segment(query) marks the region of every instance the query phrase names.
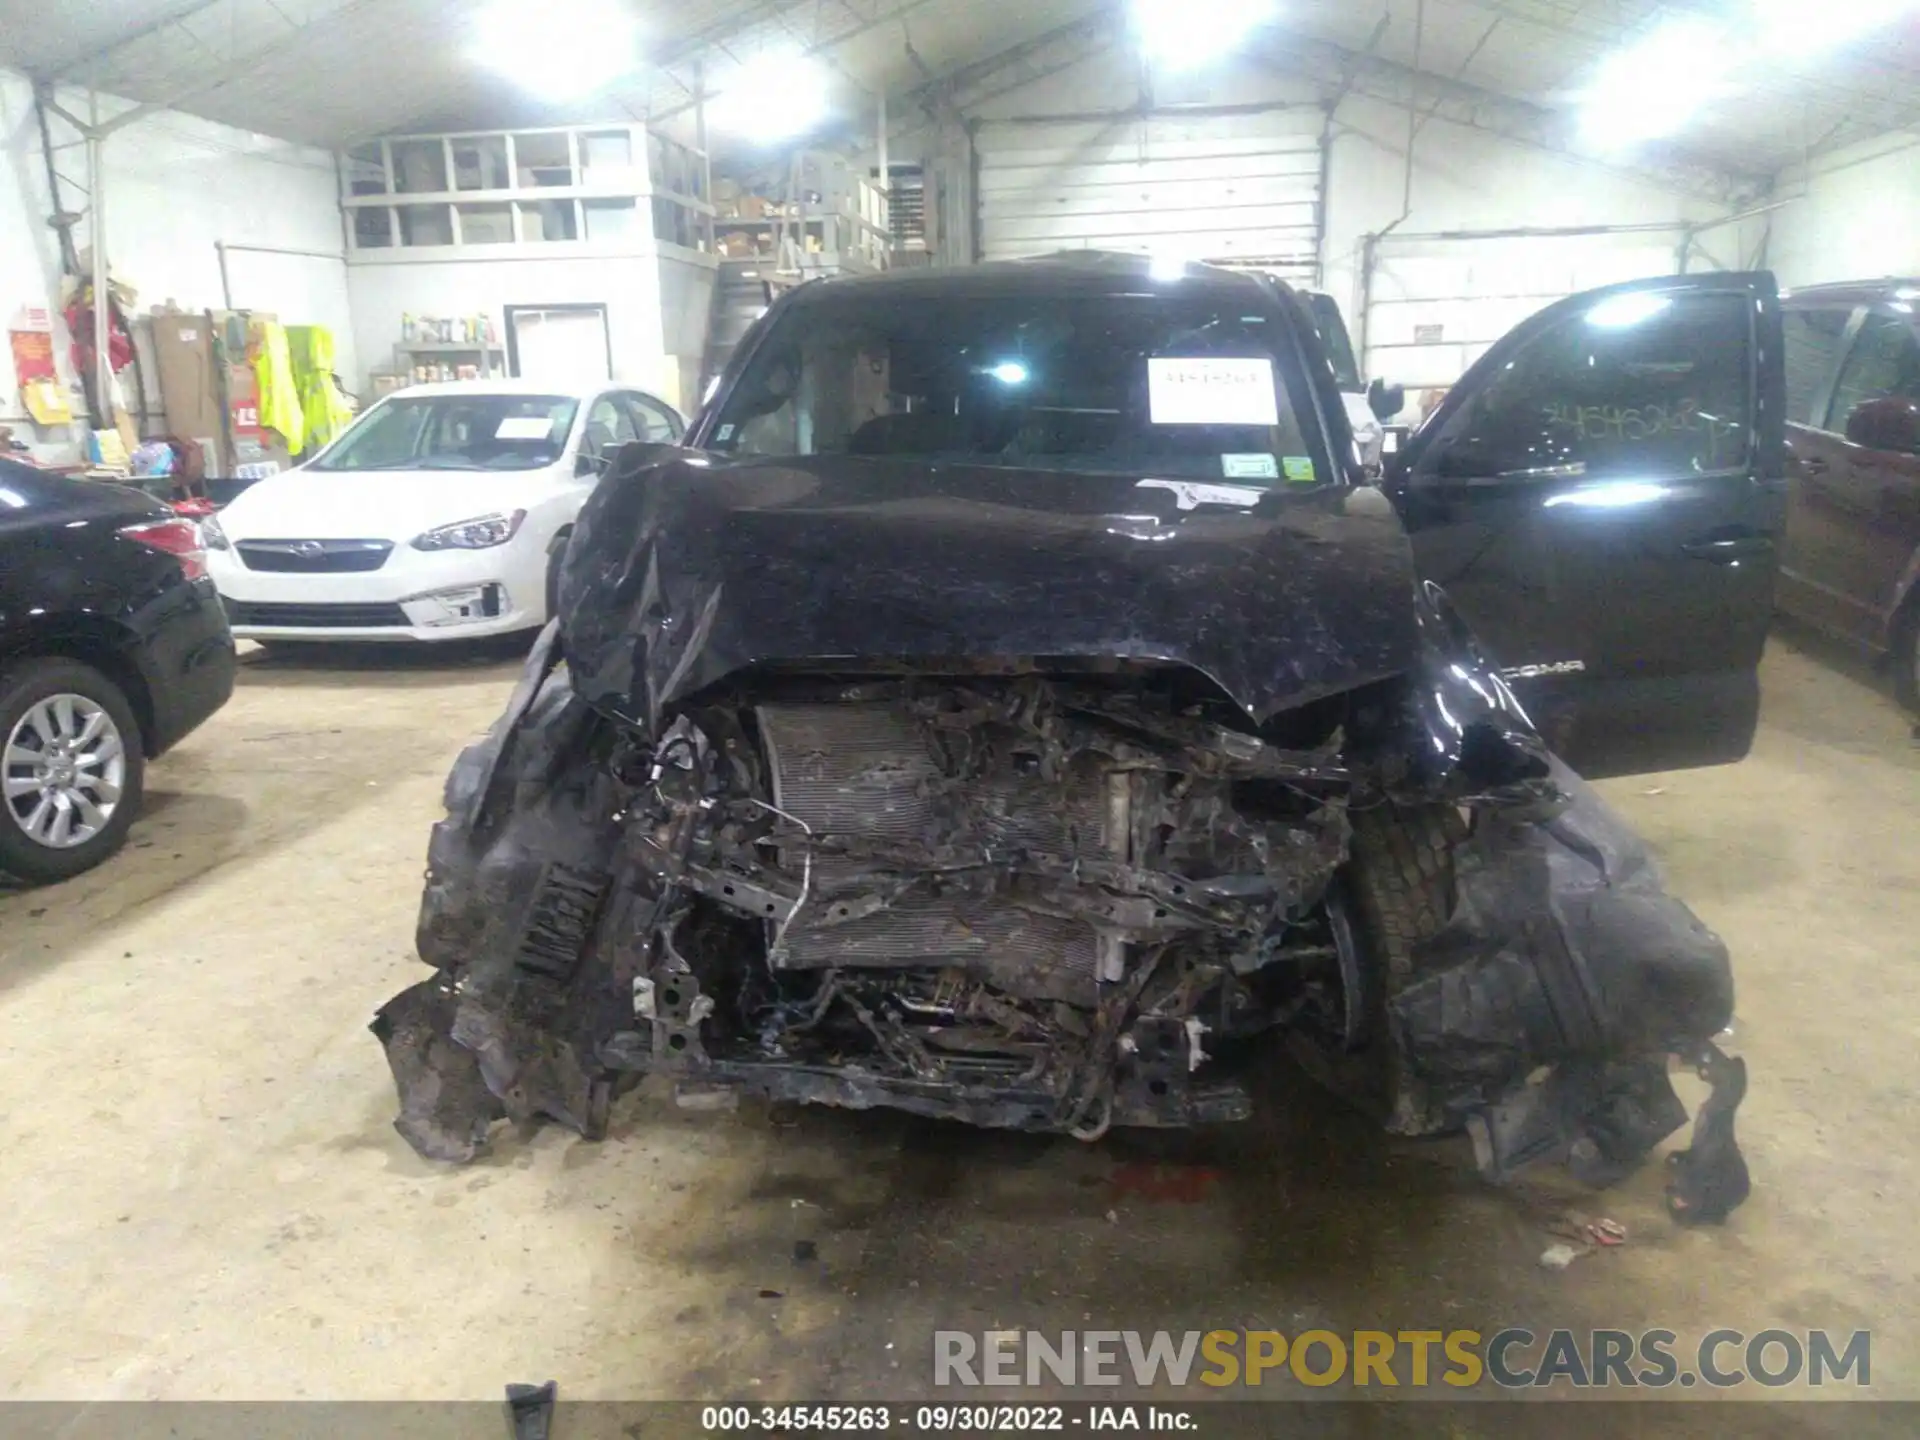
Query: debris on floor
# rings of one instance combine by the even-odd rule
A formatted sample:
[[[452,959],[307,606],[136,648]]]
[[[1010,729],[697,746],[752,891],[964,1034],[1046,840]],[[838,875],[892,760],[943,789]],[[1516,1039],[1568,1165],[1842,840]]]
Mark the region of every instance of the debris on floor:
[[[1741,1057],[1725,1055],[1709,1042],[1702,1042],[1687,1059],[1712,1089],[1696,1113],[1692,1142],[1688,1149],[1668,1154],[1667,1208],[1679,1224],[1721,1223],[1747,1198],[1751,1188],[1749,1170],[1734,1137],[1734,1115],[1747,1090],[1747,1069]]]
[[[1539,1258],[1539,1263],[1544,1267],[1555,1270],[1566,1270],[1579,1256],[1580,1252],[1570,1245],[1559,1243],[1546,1248]]]
[[[1560,1239],[1541,1254],[1539,1263],[1549,1269],[1564,1270],[1576,1260],[1597,1250],[1615,1248],[1627,1243],[1628,1231],[1624,1224],[1608,1217],[1590,1218],[1578,1211],[1569,1210],[1556,1215],[1546,1223],[1546,1230]]]

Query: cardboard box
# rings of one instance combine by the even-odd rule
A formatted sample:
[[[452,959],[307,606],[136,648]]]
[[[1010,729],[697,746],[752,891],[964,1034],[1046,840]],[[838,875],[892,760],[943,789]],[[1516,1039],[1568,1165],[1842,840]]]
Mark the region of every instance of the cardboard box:
[[[243,359],[227,365],[227,392],[229,416],[229,432],[232,438],[232,474],[251,472],[255,477],[289,468],[292,461],[285,440],[278,432],[265,427],[260,423],[258,382],[253,366]]]
[[[283,437],[260,424],[257,377],[243,351],[229,356],[223,368],[215,363],[215,333],[244,334],[246,317],[219,311],[195,314],[157,313],[150,317],[167,432],[175,436],[216,436],[207,475],[222,478],[238,474],[241,468],[277,464],[282,470],[292,463]]]
[[[208,314],[153,314],[151,325],[167,432],[178,436],[225,436],[220,391],[213,359],[213,327]],[[232,461],[223,440],[215,442],[210,473],[226,474]]]

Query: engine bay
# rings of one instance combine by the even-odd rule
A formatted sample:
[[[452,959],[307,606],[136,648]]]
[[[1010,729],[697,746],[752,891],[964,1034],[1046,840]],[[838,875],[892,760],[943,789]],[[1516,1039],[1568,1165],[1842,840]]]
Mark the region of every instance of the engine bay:
[[[660,746],[640,866],[679,880],[652,920],[652,968],[634,975],[636,1018],[652,1022],[614,1050],[626,1064],[688,1077],[712,1076],[781,1096],[904,1104],[975,1121],[1096,1136],[1110,1124],[1186,1124],[1244,1117],[1249,1101],[1234,1081],[1213,1078],[1210,1050],[1292,1018],[1340,1011],[1339,966],[1325,899],[1347,851],[1347,774],[1331,748],[1290,751],[1125,689],[1032,678],[791,684],[737,706],[706,706],[683,717]]]

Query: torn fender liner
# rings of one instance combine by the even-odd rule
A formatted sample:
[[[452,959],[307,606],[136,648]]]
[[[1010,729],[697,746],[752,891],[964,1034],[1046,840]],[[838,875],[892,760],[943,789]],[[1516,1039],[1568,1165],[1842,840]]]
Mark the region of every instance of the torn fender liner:
[[[1174,492],[1136,477],[967,467],[842,456],[709,465],[704,457],[646,447],[601,483],[579,517],[560,582],[561,612],[575,688],[590,703],[654,730],[671,704],[750,664],[850,657],[1060,656],[1178,661],[1209,675],[1253,718],[1406,671],[1415,653],[1412,552],[1389,501],[1374,489],[1272,492],[1255,505],[1182,508]]]
[[[1417,964],[1419,978],[1392,998],[1392,1023],[1407,1066],[1427,1088],[1434,1110],[1473,1133],[1483,1168],[1498,1178],[1545,1156],[1570,1159],[1595,1184],[1615,1180],[1687,1118],[1666,1076],[1667,1054],[1689,1055],[1731,1020],[1734,988],[1725,944],[1665,889],[1647,848],[1585,782],[1554,760],[1551,778],[1568,803],[1552,820],[1515,822],[1490,811],[1477,832],[1455,851],[1458,902],[1446,926],[1426,943]],[[1733,1093],[1720,1097],[1729,1118],[1713,1145],[1730,1147]],[[1540,1083],[1529,1083],[1538,1068],[1557,1067]]]
[[[619,1013],[612,996],[621,982],[612,966],[584,964],[608,892],[607,867],[620,832],[615,817],[625,784],[610,760],[610,726],[573,695],[565,670],[554,665],[551,627],[531,656],[506,716],[457,760],[446,787],[447,818],[434,828],[417,934],[418,949],[440,975],[397,996],[374,1020],[403,1102],[397,1127],[422,1153],[434,1158],[469,1159],[492,1119],[545,1116],[582,1130],[591,1129],[596,1071],[572,1037],[597,1033],[604,1017]]]
[[[401,1101],[401,1112],[394,1126],[423,1157],[456,1163],[471,1160],[479,1152],[491,1123],[506,1112],[487,1088],[476,1054],[453,1039],[455,1001],[439,977],[411,986],[382,1007],[369,1027],[385,1049]]]

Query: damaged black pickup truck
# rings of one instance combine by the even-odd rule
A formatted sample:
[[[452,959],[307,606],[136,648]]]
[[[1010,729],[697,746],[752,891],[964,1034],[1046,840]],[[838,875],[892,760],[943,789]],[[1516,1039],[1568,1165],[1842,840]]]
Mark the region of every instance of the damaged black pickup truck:
[[[1160,279],[1139,259],[1085,255],[804,285],[761,320],[680,446],[626,446],[580,517],[559,578],[560,605],[501,721],[457,762],[432,842],[418,946],[436,974],[391,1001],[374,1021],[400,1089],[400,1132],[427,1157],[471,1158],[497,1118],[547,1116],[595,1136],[623,1087],[660,1072],[688,1098],[738,1092],[1097,1138],[1110,1127],[1212,1124],[1248,1115],[1247,1065],[1273,1044],[1401,1135],[1465,1130],[1490,1177],[1548,1158],[1604,1185],[1685,1123],[1669,1057],[1697,1067],[1713,1086],[1668,1185],[1677,1217],[1719,1219],[1748,1191],[1731,1124],[1745,1069],[1712,1046],[1733,1008],[1726,947],[1664,890],[1647,852],[1578,777],[1737,760],[1752,740],[1783,472],[1781,325],[1771,276],[1719,274],[1634,283],[1557,303],[1497,343],[1372,487],[1362,485],[1339,392],[1301,300],[1280,283],[1201,267]]]

